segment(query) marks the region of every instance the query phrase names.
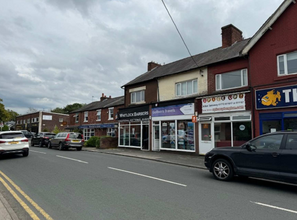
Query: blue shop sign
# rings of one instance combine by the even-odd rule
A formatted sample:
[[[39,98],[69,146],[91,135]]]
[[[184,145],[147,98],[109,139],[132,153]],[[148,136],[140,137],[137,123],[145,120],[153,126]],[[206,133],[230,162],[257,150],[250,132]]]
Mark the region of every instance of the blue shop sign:
[[[263,109],[280,108],[297,106],[297,87],[296,85],[294,86],[290,86],[274,88],[260,90],[256,90],[256,109]]]
[[[88,125],[83,125],[79,126],[80,129],[89,128],[89,129],[100,128],[113,128],[115,127],[114,124],[92,124]]]
[[[185,104],[175,105],[163,107],[152,108],[152,117],[172,116],[183,115],[193,115],[194,113],[194,103],[189,103],[191,104]]]

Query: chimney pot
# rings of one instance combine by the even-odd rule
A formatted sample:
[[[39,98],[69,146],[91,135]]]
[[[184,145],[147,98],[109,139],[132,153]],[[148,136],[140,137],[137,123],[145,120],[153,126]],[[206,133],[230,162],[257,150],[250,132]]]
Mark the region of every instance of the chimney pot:
[[[222,32],[222,48],[225,48],[230,46],[234,43],[238,41],[239,41],[243,40],[242,33],[242,31],[241,31],[233,25],[231,24],[230,24],[221,28]]]

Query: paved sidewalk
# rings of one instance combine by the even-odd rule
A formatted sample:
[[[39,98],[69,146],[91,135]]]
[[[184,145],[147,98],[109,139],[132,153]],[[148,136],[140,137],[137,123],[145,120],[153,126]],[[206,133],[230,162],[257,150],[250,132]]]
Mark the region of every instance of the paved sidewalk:
[[[0,192],[0,219],[3,220],[19,220],[19,219],[15,213],[6,200]]]
[[[143,151],[139,149],[125,148],[98,149],[88,147],[84,147],[83,150],[93,152],[118,155],[138,158],[152,160],[167,163],[173,164],[190,167],[203,169],[207,169],[206,168],[204,164],[204,156],[195,155],[188,153],[183,152],[161,151],[157,152],[147,151]]]

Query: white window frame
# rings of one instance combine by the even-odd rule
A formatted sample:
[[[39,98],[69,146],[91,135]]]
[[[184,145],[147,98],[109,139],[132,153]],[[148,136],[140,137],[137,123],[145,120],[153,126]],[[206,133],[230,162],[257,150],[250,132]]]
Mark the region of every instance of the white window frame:
[[[24,124],[26,124],[26,120],[24,118],[23,123]]]
[[[101,121],[102,113],[101,109],[100,109],[98,110],[97,111],[96,117],[97,116],[96,122],[97,121]],[[99,116],[100,116],[100,117],[99,118]]]
[[[107,131],[107,135],[113,137],[115,137],[115,128],[108,128]],[[114,136],[111,135],[114,134]]]
[[[182,96],[186,96],[196,94],[198,93],[198,79],[196,78],[194,79],[185,81],[176,83],[175,86],[175,91],[176,97]],[[192,86],[192,92],[188,94],[188,87],[187,89],[188,82],[191,82]],[[185,82],[186,90],[186,94],[182,94],[182,84],[184,84]],[[197,88],[197,91],[194,91],[194,88]],[[194,86],[196,83],[196,87]]]
[[[75,117],[75,123],[78,123],[79,121],[79,113],[76,113],[74,117]]]
[[[297,74],[297,72],[293,73],[288,73],[288,65],[287,61],[288,63],[287,56],[289,54],[296,53],[297,55],[297,51],[294,51],[289,53],[278,55],[277,58],[277,68],[278,76],[284,76]],[[283,57],[284,61],[284,73],[281,74],[280,71],[280,66],[279,61],[280,57]]]
[[[108,120],[113,120],[114,118],[114,107],[110,107],[112,108],[108,108]],[[112,113],[111,115],[111,111],[112,109]],[[111,116],[112,114],[112,118]]]
[[[63,118],[59,118],[59,122],[62,123],[63,122]]]
[[[227,72],[220,74],[216,74],[215,79],[215,81],[216,91],[227,90],[248,86],[248,73],[247,69],[240,69],[242,70],[238,70]],[[238,72],[236,71],[240,71],[241,75],[241,86],[231,87],[222,89],[222,75],[227,74],[233,72]]]
[[[141,103],[145,103],[145,90],[141,90],[139,91],[135,91],[130,93],[130,103],[132,104]],[[138,102],[136,99],[136,94],[139,93],[140,93],[140,99]]]
[[[85,111],[84,114],[84,122],[88,122],[88,111]]]
[[[27,121],[27,123],[30,123],[30,118],[28,118]]]

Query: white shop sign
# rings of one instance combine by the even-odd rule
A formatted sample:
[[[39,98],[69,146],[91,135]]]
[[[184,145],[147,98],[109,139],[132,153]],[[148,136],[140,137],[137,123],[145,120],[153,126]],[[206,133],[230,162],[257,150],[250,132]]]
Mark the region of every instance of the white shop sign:
[[[202,102],[202,113],[213,113],[222,112],[237,111],[241,111],[246,109],[245,104],[245,94],[241,93],[240,94],[236,94],[219,96],[205,98],[201,100]]]
[[[52,115],[43,115],[43,120],[52,120]]]

